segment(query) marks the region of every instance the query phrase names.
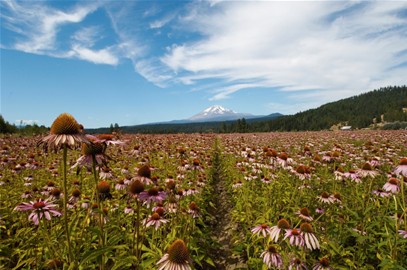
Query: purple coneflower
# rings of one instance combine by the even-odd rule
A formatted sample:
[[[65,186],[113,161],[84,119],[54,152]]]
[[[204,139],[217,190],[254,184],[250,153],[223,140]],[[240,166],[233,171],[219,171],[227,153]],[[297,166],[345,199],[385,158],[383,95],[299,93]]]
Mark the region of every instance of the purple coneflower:
[[[82,134],[83,128],[80,124],[79,125],[73,116],[67,113],[63,113],[56,118],[51,126],[50,131],[50,135],[43,138],[39,141],[37,145],[44,144],[44,148],[49,147],[56,150],[60,149],[61,147],[65,145],[70,148],[70,147],[74,147],[83,143],[89,143],[88,140],[84,134]]]
[[[308,221],[312,221],[313,219],[310,215],[310,210],[309,212],[308,208],[304,207],[305,208],[302,208],[298,211],[294,213],[296,214],[302,219]]]
[[[126,185],[124,182],[125,181],[121,179],[119,180],[118,180],[115,186],[115,189],[118,190],[122,190],[126,189],[127,186]]]
[[[402,235],[403,238],[407,239],[407,231],[405,230],[398,230],[399,234]]]
[[[334,202],[334,199],[326,192],[322,192],[320,196],[317,197],[319,201],[323,202],[324,203],[330,204]]]
[[[274,242],[277,242],[281,231],[281,229],[283,229],[287,232],[288,229],[290,229],[290,224],[287,220],[283,218],[284,219],[280,219],[275,226],[271,227],[270,232],[270,236],[271,240],[274,240]]]
[[[44,217],[48,220],[52,219],[51,218],[51,214],[53,216],[61,216],[60,212],[56,210],[56,204],[49,203],[48,200],[37,199],[36,201],[31,201],[28,203],[22,203],[15,207],[14,210],[19,211],[32,211],[28,218],[29,220],[33,221],[35,225],[39,225],[39,219],[43,218]]]
[[[171,245],[168,249],[167,253],[157,262],[158,270],[191,270],[191,261],[188,250],[183,240],[177,238]]]
[[[265,239],[268,236],[266,235],[271,233],[271,231],[270,227],[266,224],[262,224],[260,225],[259,225],[255,227],[251,230],[253,234],[255,234],[259,236],[261,233]]]
[[[400,162],[399,161],[399,165],[395,168],[393,172],[398,175],[403,175],[401,176],[407,177],[407,158],[402,158]]]
[[[400,191],[400,187],[399,185],[400,181],[396,178],[392,177],[394,178],[390,178],[386,184],[384,184],[383,189],[386,191],[390,192],[394,194],[394,193],[398,193]]]
[[[153,202],[160,203],[166,198],[166,193],[163,191],[158,191],[160,190],[156,187],[153,187],[148,190],[149,191],[144,191],[139,194],[139,199],[148,205]]]
[[[130,214],[134,213],[134,211],[133,207],[132,207],[128,205],[127,205],[124,210],[125,215],[126,214]]]
[[[91,170],[93,165],[93,159],[95,159],[96,166],[101,167],[102,167],[107,164],[108,157],[103,153],[104,146],[102,144],[98,143],[94,143],[90,144],[82,143],[82,149],[81,147],[82,156],[78,158],[76,162],[71,168],[79,167],[78,168],[77,174],[81,168],[85,166],[88,170]]]
[[[361,177],[372,177],[372,178],[376,177],[379,173],[378,171],[373,170],[373,169],[370,163],[366,162],[357,172]]]
[[[189,205],[188,213],[192,215],[193,218],[196,218],[200,216],[200,210],[198,206],[195,202],[192,201]]]
[[[320,246],[318,241],[316,237],[313,232],[312,226],[308,223],[302,223],[300,227],[301,233],[305,242],[306,247],[311,250],[318,249],[320,249]]]
[[[362,182],[359,176],[356,172],[355,170],[349,170],[349,171],[344,173],[343,175],[347,178],[354,182],[358,183],[358,184],[362,183]]]
[[[153,226],[155,229],[156,230],[163,224],[169,222],[169,220],[163,218],[159,213],[155,212],[150,217],[146,218],[143,222],[143,224],[147,227]]]
[[[380,197],[388,197],[392,194],[388,192],[383,190],[384,189],[379,188],[377,189],[372,191],[372,193]]]
[[[262,259],[263,257],[263,261],[267,266],[269,268],[276,267],[274,268],[282,269],[283,267],[283,263],[281,255],[277,252],[276,248],[272,245],[270,245],[267,250],[263,251],[260,256]]]
[[[288,268],[288,270],[308,270],[308,268],[305,263],[301,261],[301,260],[297,258],[293,258],[290,262]]]
[[[326,257],[322,258],[319,262],[314,265],[312,269],[315,270],[332,270],[332,269],[329,265],[329,261]]]
[[[295,229],[295,228],[293,229],[287,229],[286,232],[284,239],[284,240],[288,238],[289,238],[289,242],[291,246],[292,245],[300,247],[304,246],[304,238],[302,234],[301,233],[300,229]]]

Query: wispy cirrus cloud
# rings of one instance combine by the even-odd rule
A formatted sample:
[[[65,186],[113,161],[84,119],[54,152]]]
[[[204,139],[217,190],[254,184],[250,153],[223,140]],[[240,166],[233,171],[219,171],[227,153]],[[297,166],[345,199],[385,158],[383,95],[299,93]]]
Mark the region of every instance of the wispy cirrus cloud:
[[[162,63],[175,72],[174,79],[194,84],[217,75],[218,80],[226,84],[216,90],[210,90],[216,93],[210,100],[227,98],[241,89],[248,89],[239,85],[256,81],[256,86],[266,88],[278,88],[284,91],[312,90],[358,94],[358,92],[391,84],[405,84],[407,80],[405,76],[407,55],[399,53],[407,49],[407,22],[406,18],[407,2],[292,2],[267,2],[221,2],[203,12],[191,10],[190,15],[184,17],[184,27],[190,31],[198,32],[203,37],[191,42],[173,45],[161,59]],[[330,95],[320,95],[328,101]]]
[[[13,40],[1,44],[2,48],[8,48],[35,54],[48,55],[53,57],[68,58],[76,58],[92,62],[98,64],[104,64],[115,65],[119,62],[113,47],[117,45],[108,46],[98,49],[93,48],[96,38],[97,28],[93,27],[87,27],[81,28],[80,23],[84,21],[88,16],[97,10],[101,6],[96,2],[87,2],[86,4],[78,5],[66,10],[62,10],[51,7],[44,2],[34,1],[18,1],[8,0],[1,2],[2,18],[5,28],[16,33]],[[63,27],[74,25],[80,29],[72,35],[70,39],[64,39],[60,36],[64,35]]]

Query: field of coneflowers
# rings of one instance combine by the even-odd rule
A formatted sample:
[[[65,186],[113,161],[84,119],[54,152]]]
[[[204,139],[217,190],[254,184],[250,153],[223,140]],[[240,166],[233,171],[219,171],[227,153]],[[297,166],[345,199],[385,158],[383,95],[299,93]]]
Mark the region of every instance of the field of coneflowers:
[[[296,132],[288,133],[141,135],[112,134],[86,135],[73,117],[63,113],[54,121],[49,134],[34,137],[0,136],[0,269],[158,269],[162,270],[209,269],[407,269],[407,131]]]

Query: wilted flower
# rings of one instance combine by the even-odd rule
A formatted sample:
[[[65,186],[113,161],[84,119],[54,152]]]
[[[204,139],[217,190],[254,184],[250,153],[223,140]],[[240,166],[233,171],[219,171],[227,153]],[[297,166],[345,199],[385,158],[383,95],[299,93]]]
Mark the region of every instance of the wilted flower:
[[[14,210],[19,211],[32,211],[28,218],[29,220],[33,221],[35,225],[39,225],[39,219],[43,218],[44,217],[48,220],[52,219],[51,218],[51,214],[53,216],[61,216],[60,212],[56,210],[56,204],[49,203],[48,200],[37,199],[36,201],[31,201],[28,203],[22,203],[15,207]]]
[[[189,253],[187,248],[183,240],[177,238],[171,245],[168,249],[168,252],[157,262],[158,270],[191,270]]]

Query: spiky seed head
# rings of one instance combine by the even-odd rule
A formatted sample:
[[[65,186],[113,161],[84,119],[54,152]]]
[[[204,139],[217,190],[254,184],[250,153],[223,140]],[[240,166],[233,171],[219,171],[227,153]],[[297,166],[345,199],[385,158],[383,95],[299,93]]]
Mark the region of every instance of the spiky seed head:
[[[407,165],[407,158],[402,158],[399,163],[399,165]]]
[[[137,174],[142,177],[151,178],[151,170],[149,166],[148,165],[144,165],[142,166],[138,169]]]
[[[62,113],[55,119],[51,126],[50,130],[50,134],[59,135],[68,135],[66,134],[72,135],[81,133],[82,130],[80,126],[73,116],[67,113]]]
[[[283,218],[284,219],[280,219],[277,224],[278,228],[283,229],[288,229],[290,228],[290,224],[287,220]]]
[[[309,223],[305,222],[306,223],[302,223],[300,227],[301,231],[307,233],[313,233],[313,231],[312,227]]]
[[[189,261],[189,253],[187,248],[183,240],[179,239],[176,239],[171,245],[168,250],[168,259],[172,262],[176,263],[177,264],[183,264],[188,261]]]
[[[110,193],[110,185],[107,181],[103,180],[104,181],[99,182],[98,187],[97,185],[98,192],[102,194],[106,194]]]

